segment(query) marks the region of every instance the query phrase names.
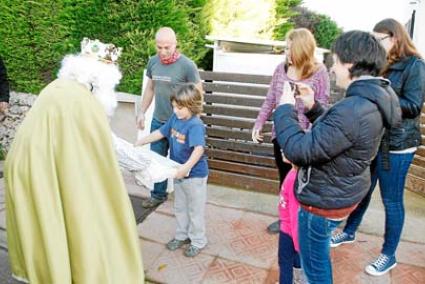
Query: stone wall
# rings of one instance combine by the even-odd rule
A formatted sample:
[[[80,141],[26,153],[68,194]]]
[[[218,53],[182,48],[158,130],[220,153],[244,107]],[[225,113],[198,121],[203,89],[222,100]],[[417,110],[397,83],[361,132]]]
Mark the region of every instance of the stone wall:
[[[10,102],[8,111],[5,115],[0,113],[0,144],[4,150],[8,150],[14,137],[17,128],[24,118],[27,112],[33,104],[37,96],[28,94],[22,93],[11,92],[10,97]]]

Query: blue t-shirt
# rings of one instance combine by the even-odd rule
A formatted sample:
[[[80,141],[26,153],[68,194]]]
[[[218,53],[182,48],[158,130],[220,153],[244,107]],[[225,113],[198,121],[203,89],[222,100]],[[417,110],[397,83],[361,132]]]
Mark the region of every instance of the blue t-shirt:
[[[175,161],[182,164],[186,163],[190,157],[195,146],[205,146],[205,127],[201,119],[197,116],[193,116],[187,120],[178,119],[174,113],[167,122],[159,129],[162,135],[168,139],[170,146],[170,158]],[[191,170],[188,177],[206,177],[208,174],[208,166],[205,153]]]

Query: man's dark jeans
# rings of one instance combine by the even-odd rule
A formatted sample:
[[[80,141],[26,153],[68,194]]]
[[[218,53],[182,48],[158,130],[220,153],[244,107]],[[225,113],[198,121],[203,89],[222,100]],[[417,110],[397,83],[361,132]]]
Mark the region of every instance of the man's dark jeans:
[[[167,196],[167,191],[166,193],[167,185],[167,179],[166,181],[154,184],[154,189],[151,193],[151,197],[162,201],[166,200]],[[151,143],[151,150],[163,156],[167,156],[169,147],[169,144],[166,138],[161,139],[161,140]],[[165,124],[153,118],[152,120],[151,127],[151,133],[160,128],[160,127]]]

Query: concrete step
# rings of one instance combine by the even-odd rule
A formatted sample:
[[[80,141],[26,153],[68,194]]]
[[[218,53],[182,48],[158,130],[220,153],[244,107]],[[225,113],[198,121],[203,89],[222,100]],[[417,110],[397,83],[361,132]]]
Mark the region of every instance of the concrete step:
[[[406,179],[406,184],[405,186],[407,190],[415,193],[425,198],[425,177],[420,177],[413,174],[409,173]]]
[[[418,155],[415,155],[412,164],[422,167],[425,167],[425,157],[422,157]]]

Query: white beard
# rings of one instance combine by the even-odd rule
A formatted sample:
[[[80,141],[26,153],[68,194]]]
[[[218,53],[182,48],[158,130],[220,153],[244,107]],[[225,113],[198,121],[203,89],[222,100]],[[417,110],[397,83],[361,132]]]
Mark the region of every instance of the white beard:
[[[82,55],[67,55],[63,60],[58,74],[58,78],[78,81],[80,83],[85,85],[99,101],[103,106],[108,117],[112,117],[114,111],[117,106],[117,99],[115,89],[122,77],[122,75],[117,66],[113,64],[109,64],[99,61],[94,58]]]

